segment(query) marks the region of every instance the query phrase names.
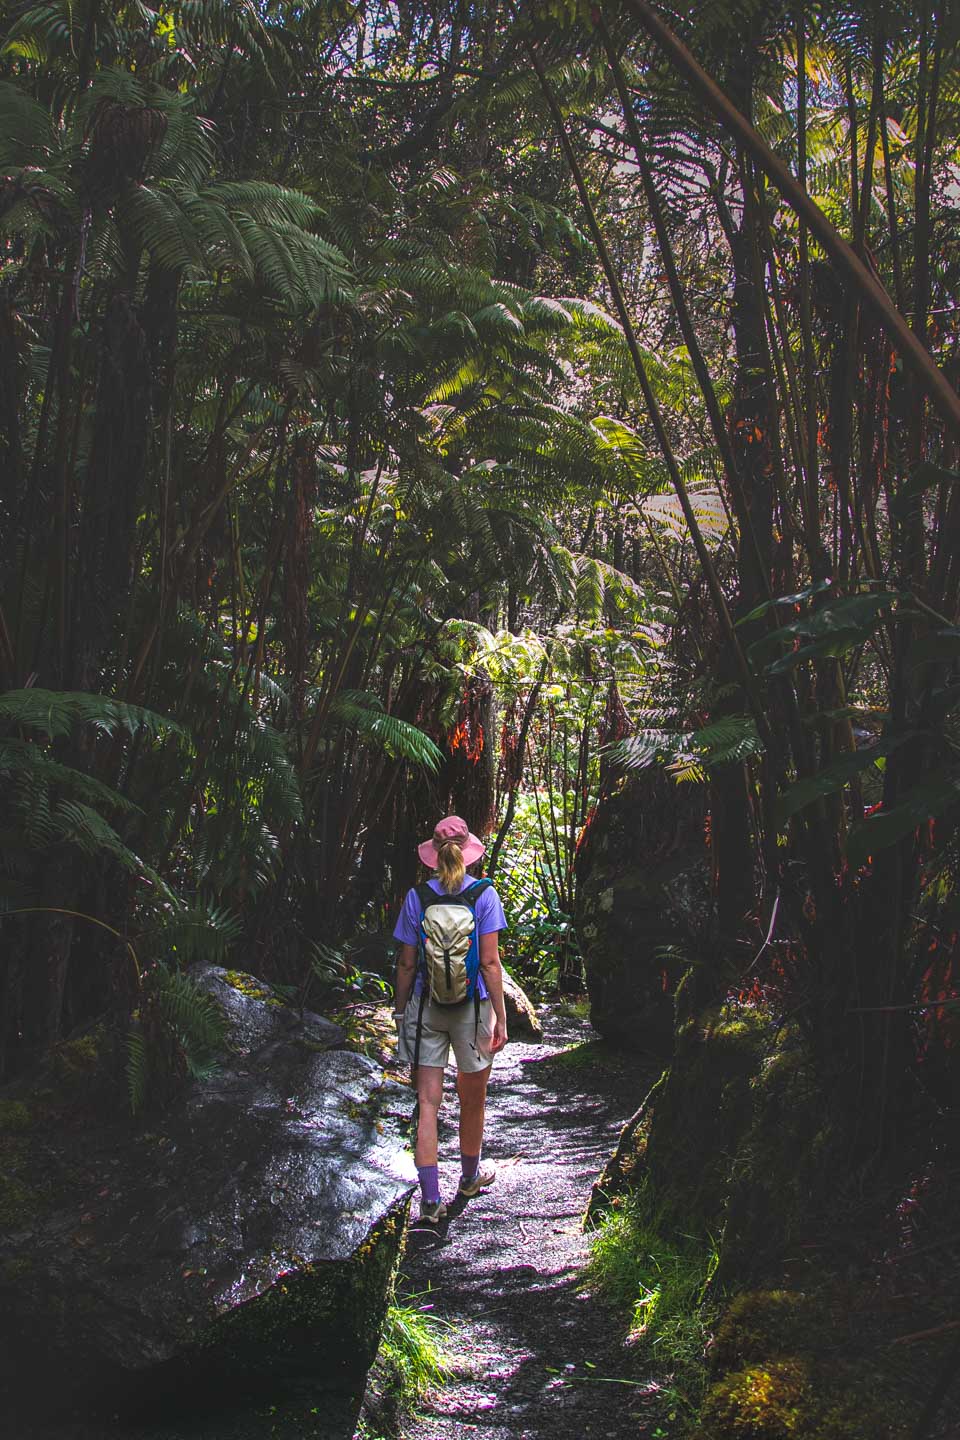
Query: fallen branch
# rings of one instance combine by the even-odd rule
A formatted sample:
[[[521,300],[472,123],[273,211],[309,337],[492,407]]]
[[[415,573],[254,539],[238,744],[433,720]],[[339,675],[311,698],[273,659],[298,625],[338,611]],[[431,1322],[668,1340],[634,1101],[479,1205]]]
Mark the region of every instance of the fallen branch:
[[[936,1337],[947,1332],[960,1329],[960,1319],[954,1319],[939,1326],[898,1337],[891,1341],[891,1345],[905,1344]]]

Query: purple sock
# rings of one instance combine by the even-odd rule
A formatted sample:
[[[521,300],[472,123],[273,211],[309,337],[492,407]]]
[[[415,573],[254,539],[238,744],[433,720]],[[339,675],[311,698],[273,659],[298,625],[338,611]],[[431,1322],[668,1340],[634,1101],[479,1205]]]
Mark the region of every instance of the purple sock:
[[[427,1166],[417,1166],[422,1199],[425,1204],[436,1204],[440,1198],[438,1166],[436,1164]]]
[[[470,1156],[466,1155],[461,1152],[461,1170],[463,1179],[469,1180],[475,1177],[479,1170],[480,1158],[479,1154]]]

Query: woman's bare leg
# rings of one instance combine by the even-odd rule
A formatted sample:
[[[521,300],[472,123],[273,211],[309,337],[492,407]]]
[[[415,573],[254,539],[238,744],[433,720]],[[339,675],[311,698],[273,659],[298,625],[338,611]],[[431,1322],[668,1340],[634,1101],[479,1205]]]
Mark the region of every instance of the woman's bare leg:
[[[489,1065],[485,1070],[474,1072],[458,1072],[457,1089],[460,1103],[459,1134],[461,1155],[478,1156],[482,1149],[485,1113],[485,1100],[490,1071]]]
[[[414,1082],[417,1090],[419,1115],[415,1151],[415,1163],[419,1167],[436,1165],[438,1156],[438,1115],[443,1093],[443,1069],[439,1067],[419,1065],[415,1073]]]

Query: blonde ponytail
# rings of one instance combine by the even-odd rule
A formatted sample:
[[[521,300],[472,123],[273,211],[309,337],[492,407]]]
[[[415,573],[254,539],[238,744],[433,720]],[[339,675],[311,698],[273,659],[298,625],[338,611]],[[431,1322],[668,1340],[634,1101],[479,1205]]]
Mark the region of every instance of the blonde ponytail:
[[[437,875],[445,892],[449,894],[458,894],[465,877],[466,871],[461,845],[452,839],[439,844],[437,852]]]

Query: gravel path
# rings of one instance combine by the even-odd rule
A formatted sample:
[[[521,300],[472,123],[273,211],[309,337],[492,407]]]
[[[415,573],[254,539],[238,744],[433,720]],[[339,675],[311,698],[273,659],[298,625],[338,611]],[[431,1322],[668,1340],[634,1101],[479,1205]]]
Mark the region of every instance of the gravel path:
[[[650,1078],[636,1062],[611,1054],[582,1022],[553,1013],[545,1016],[545,1042],[540,1046],[512,1042],[495,1066],[489,1094],[486,1155],[498,1170],[496,1185],[472,1201],[455,1200],[440,1234],[414,1227],[408,1241],[402,1288],[433,1304],[435,1314],[453,1325],[450,1342],[455,1374],[404,1430],[404,1440],[576,1440],[585,1436],[642,1436],[654,1434],[657,1385],[638,1376],[622,1346],[622,1324],[579,1287],[587,1246],[580,1224],[593,1182]],[[455,1194],[458,1176],[455,1096],[441,1112],[441,1187],[445,1198]]]

